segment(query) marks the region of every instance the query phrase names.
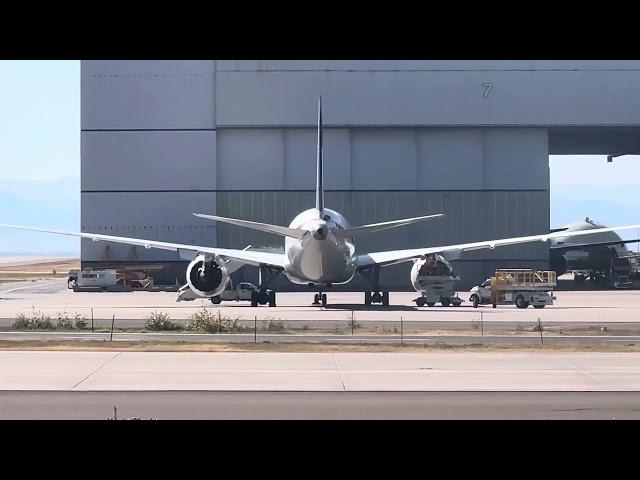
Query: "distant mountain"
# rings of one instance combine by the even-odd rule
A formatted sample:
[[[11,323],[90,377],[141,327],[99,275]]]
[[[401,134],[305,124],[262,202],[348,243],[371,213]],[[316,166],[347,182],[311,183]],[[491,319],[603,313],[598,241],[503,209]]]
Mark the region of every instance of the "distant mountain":
[[[20,181],[0,180],[0,223],[8,223],[78,231],[80,227],[80,178],[65,178],[60,180],[26,182]],[[19,254],[79,256],[80,248],[80,240],[74,238],[7,229],[0,229],[0,254]]]

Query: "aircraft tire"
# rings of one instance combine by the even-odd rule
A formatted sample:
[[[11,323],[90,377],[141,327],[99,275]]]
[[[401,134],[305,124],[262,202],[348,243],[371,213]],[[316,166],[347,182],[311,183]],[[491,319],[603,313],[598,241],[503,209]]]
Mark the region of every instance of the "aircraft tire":
[[[326,294],[322,294],[321,298],[321,302],[322,306],[326,306],[327,304],[327,296]]]
[[[389,293],[390,292],[386,291],[382,293],[382,305],[388,307],[389,305]]]
[[[365,295],[365,305],[370,306],[372,302],[371,294],[372,293],[367,291],[364,295]]]
[[[275,291],[271,291],[269,295],[269,307],[276,307],[276,293]]]

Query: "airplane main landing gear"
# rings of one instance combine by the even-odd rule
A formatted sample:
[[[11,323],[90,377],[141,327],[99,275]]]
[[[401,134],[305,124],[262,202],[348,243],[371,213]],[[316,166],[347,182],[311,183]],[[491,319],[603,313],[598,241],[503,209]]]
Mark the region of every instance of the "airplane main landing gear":
[[[270,308],[276,306],[276,292],[272,290],[272,291],[261,290],[259,291],[255,291],[251,293],[251,306],[256,307],[259,305],[264,305],[268,304]]]
[[[369,291],[365,292],[365,305],[369,306],[376,303],[382,304],[384,306],[389,306],[389,292],[380,289],[381,286],[379,280],[380,267],[374,267],[369,270],[360,271],[363,275],[370,283],[374,290],[373,292]]]
[[[389,306],[389,291],[383,291],[381,292],[365,292],[365,305],[369,306],[376,303],[382,304],[384,306]]]
[[[325,293],[319,292],[314,295],[314,298],[313,305],[319,305],[326,306],[327,302],[327,296]]]
[[[259,305],[269,305],[269,307],[276,307],[276,291],[268,289],[269,284],[283,272],[281,270],[269,267],[270,266],[261,265],[259,269],[259,290],[251,292],[251,306],[256,307]]]

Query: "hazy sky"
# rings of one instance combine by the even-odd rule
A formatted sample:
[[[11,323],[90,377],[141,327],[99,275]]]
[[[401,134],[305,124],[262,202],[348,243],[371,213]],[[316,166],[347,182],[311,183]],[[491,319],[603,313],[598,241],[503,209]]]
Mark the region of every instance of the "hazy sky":
[[[80,169],[80,61],[0,61],[0,166],[0,179],[11,180],[48,180],[69,177],[79,177]]]

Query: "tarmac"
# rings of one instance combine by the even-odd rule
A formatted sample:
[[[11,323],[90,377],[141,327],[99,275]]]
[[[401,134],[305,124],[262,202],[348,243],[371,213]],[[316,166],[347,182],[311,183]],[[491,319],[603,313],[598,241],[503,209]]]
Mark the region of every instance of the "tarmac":
[[[13,392],[0,392],[0,420],[32,419],[105,420],[109,419],[176,420],[258,419],[277,420],[331,419],[336,420],[392,419],[457,420],[553,420],[557,419],[586,420],[609,420],[640,419],[640,393],[636,392],[197,392],[94,392],[17,391]]]
[[[557,292],[555,304],[539,310],[529,308],[520,310],[511,305],[499,306],[495,309],[485,305],[475,310],[468,301],[469,292],[458,292],[465,303],[459,307],[418,307],[411,301],[417,296],[417,292],[390,292],[390,305],[387,309],[376,305],[367,307],[363,306],[363,294],[356,292],[328,292],[329,305],[323,307],[311,305],[312,293],[304,292],[278,293],[276,307],[263,306],[252,308],[249,302],[225,302],[217,306],[205,299],[176,303],[177,293],[168,292],[80,293],[67,289],[66,279],[0,284],[0,326],[10,325],[19,313],[29,314],[34,311],[54,315],[59,312],[82,315],[103,322],[110,322],[114,316],[118,322],[133,322],[140,327],[146,317],[154,311],[165,312],[174,320],[181,321],[203,308],[246,321],[274,318],[281,320],[306,322],[347,321],[352,313],[356,321],[402,321],[459,322],[479,321],[482,315],[484,322],[536,322],[538,318],[544,323],[632,323],[640,321],[640,290],[572,291]]]
[[[46,351],[0,351],[0,391],[277,391],[355,392],[362,391],[514,391],[640,391],[640,353],[580,353],[504,352],[460,353],[456,352],[398,353],[342,353],[206,352]]]

